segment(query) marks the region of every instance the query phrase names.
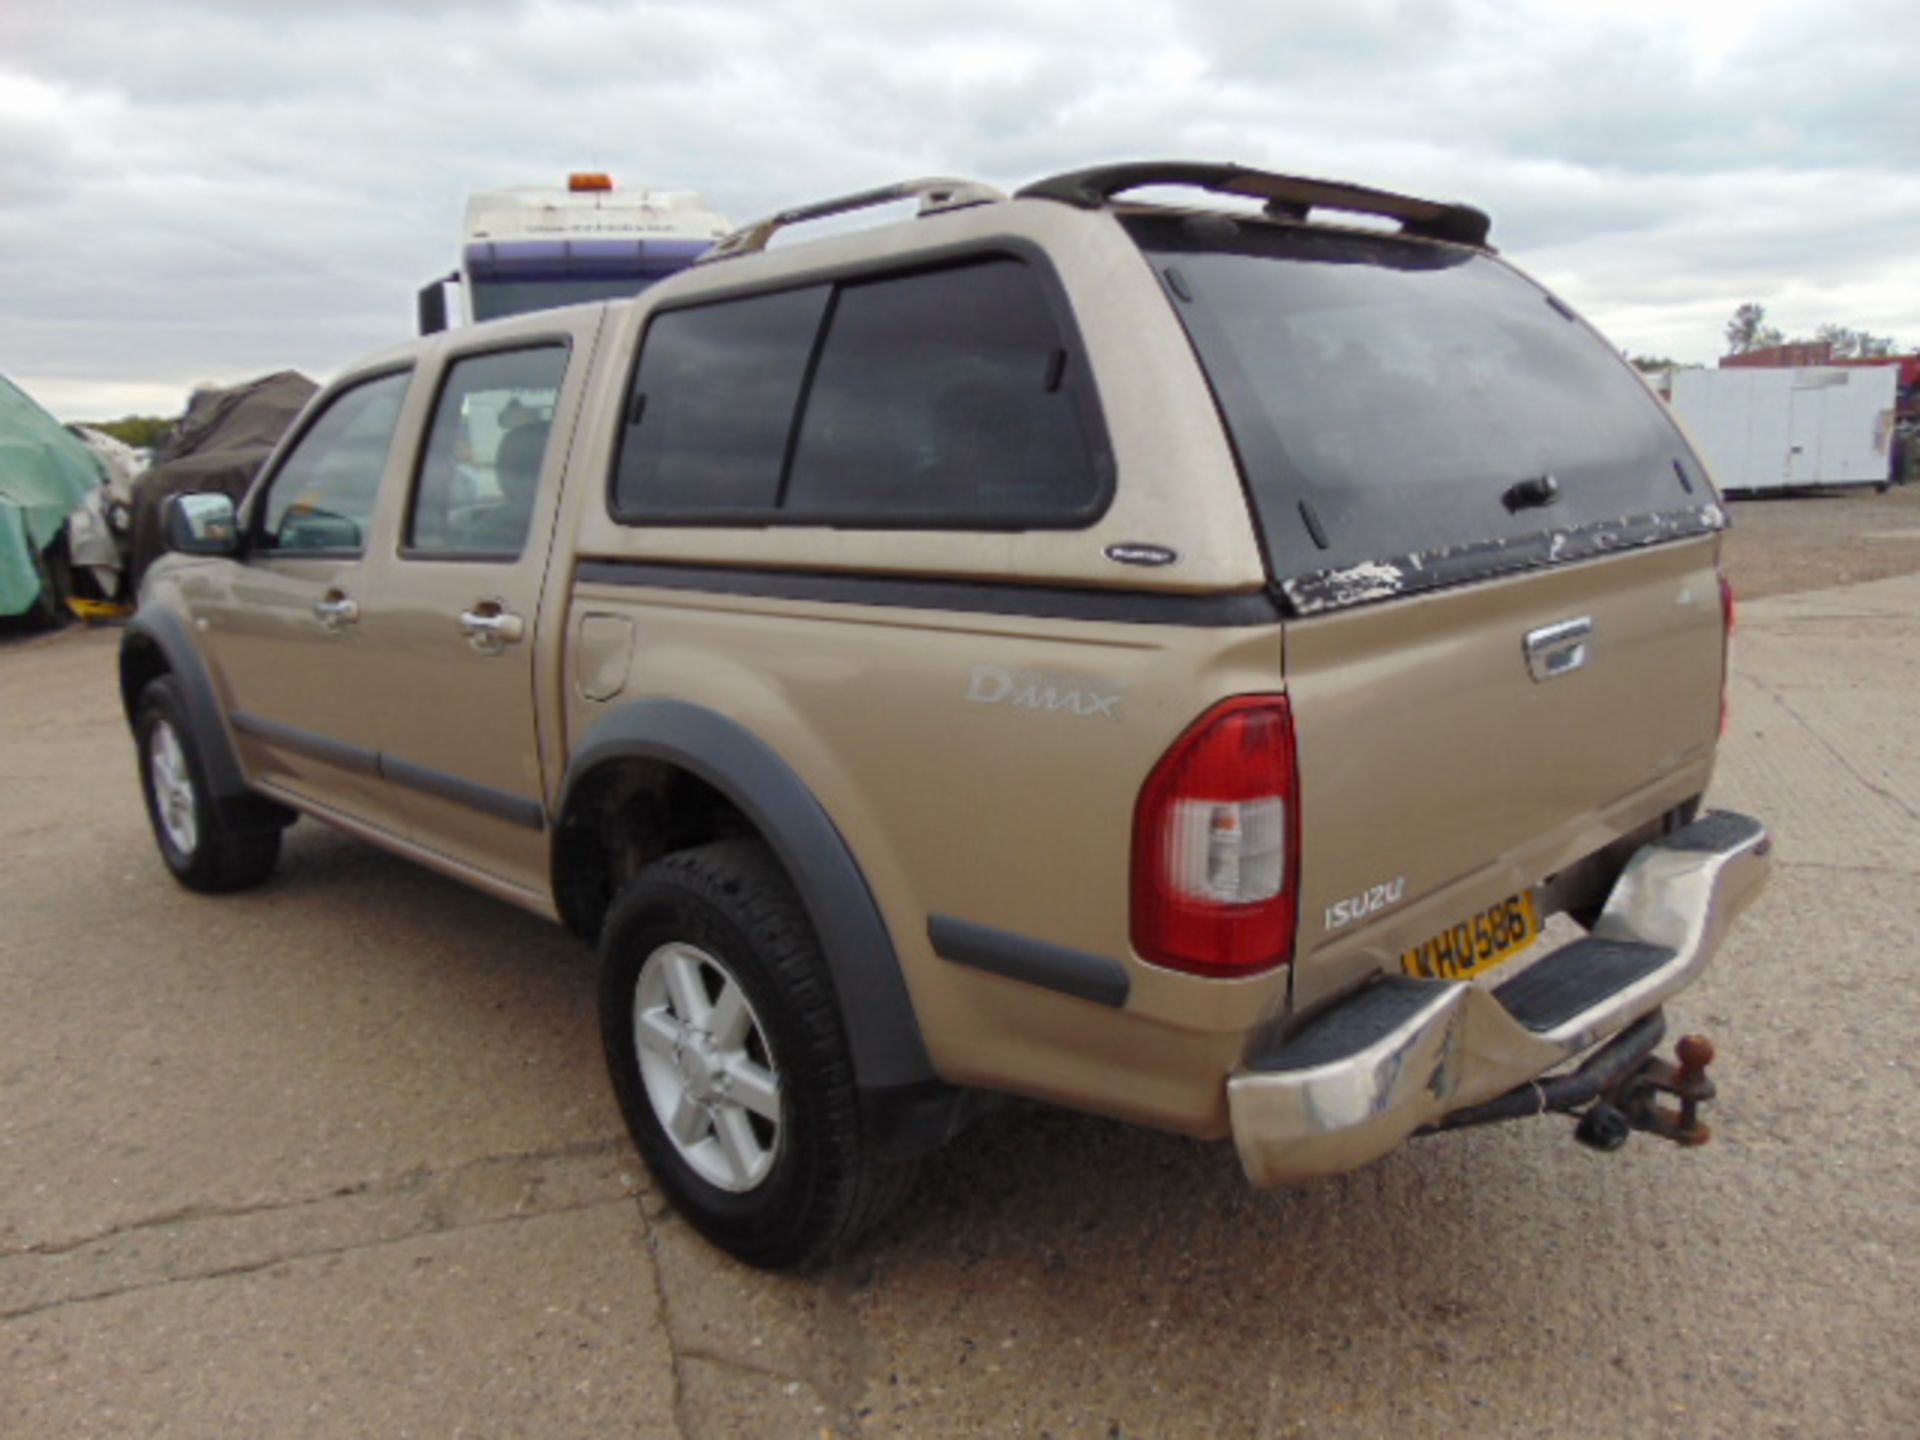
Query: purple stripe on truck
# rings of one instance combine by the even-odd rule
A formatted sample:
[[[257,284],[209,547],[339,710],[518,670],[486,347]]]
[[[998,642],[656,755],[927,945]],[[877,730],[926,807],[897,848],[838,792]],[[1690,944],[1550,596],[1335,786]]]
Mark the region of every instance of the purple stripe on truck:
[[[710,241],[674,238],[650,239],[555,239],[470,242],[463,251],[467,270],[475,281],[588,278],[658,277],[685,268],[710,247]]]

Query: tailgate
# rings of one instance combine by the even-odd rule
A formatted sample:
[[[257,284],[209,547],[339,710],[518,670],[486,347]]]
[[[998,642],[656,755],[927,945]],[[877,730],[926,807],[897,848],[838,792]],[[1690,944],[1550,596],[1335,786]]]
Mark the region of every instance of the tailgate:
[[[1286,665],[1299,751],[1302,874],[1294,1004],[1308,1004],[1349,977],[1342,955],[1367,968],[1618,837],[1703,788],[1718,731],[1722,629],[1714,537],[1703,537],[1297,621],[1287,629]],[[1526,639],[1568,621],[1590,624],[1583,658],[1542,679],[1529,666]],[[1379,895],[1356,915],[1335,912],[1340,902]]]
[[[1517,916],[1490,908],[1690,799],[1704,789],[1717,736],[1724,628],[1715,559],[1725,518],[1698,457],[1650,390],[1572,309],[1483,248],[1281,222],[1141,213],[1123,221],[1165,281],[1231,434],[1274,584],[1289,606],[1284,661],[1298,748],[1300,886],[1292,1001],[1297,1011],[1398,962],[1400,953],[1484,912],[1487,938]]]

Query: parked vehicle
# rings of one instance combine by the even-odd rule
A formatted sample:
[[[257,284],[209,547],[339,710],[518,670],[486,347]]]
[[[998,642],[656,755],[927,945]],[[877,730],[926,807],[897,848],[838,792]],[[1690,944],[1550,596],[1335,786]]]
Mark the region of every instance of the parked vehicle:
[[[73,592],[73,565],[68,532],[69,517],[104,486],[105,472],[89,448],[24,392],[0,376],[0,623],[17,621],[36,626],[56,626],[69,620],[68,602]]]
[[[227,496],[180,496],[121,657],[122,688],[161,857],[185,886],[213,892],[263,880],[295,815],[311,815],[570,927],[600,946],[605,1054],[632,1135],[671,1199],[710,1238],[757,1265],[797,1265],[842,1249],[901,1192],[913,1158],[954,1135],[993,1095],[1023,1095],[1235,1145],[1253,1184],[1274,1185],[1364,1166],[1418,1132],[1557,1109],[1607,1149],[1637,1127],[1698,1143],[1708,1046],[1658,1062],[1664,1004],[1696,978],[1767,871],[1765,828],[1736,813],[1699,814],[1723,717],[1731,597],[1717,564],[1724,515],[1700,458],[1611,345],[1487,247],[1487,217],[1472,208],[1221,165],[1146,163],[1061,175],[1008,196],[968,181],[919,181],[773,216],[634,300],[534,313],[410,343],[356,364],[316,399],[237,511]],[[905,198],[917,219],[766,250],[782,227]],[[1133,189],[1174,183],[1264,206],[1235,211],[1127,203]]]
[[[463,319],[469,323],[591,301],[628,297],[691,264],[732,227],[692,191],[616,191],[609,176],[598,173],[574,173],[564,189],[517,187],[474,193],[467,204],[459,269],[419,291],[419,332],[429,335],[447,327],[446,285],[457,285]]]
[[[149,453],[129,445],[104,432],[84,425],[69,424],[65,428],[91,452],[104,482],[88,491],[67,519],[67,555],[74,572],[85,576],[92,596],[115,613],[126,612],[118,602],[125,585],[124,576],[132,522],[133,488],[149,463]]]

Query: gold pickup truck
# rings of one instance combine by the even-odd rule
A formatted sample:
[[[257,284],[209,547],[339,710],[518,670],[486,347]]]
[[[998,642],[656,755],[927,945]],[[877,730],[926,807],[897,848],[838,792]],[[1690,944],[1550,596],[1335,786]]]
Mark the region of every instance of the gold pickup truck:
[[[264,880],[296,815],[326,822],[567,926],[600,946],[604,1048],[631,1133],[671,1200],[712,1240],[757,1265],[798,1265],[840,1252],[904,1189],[913,1161],[1001,1095],[1028,1096],[1194,1136],[1233,1139],[1251,1182],[1268,1187],[1365,1165],[1418,1133],[1545,1111],[1578,1114],[1581,1138],[1611,1148],[1637,1128],[1698,1142],[1708,1046],[1657,1060],[1664,1003],[1696,976],[1765,875],[1769,837],[1754,819],[1701,811],[1723,718],[1731,597],[1717,562],[1725,516],[1701,458],[1617,353],[1567,306],[1494,254],[1481,211],[1347,185],[1187,162],[1126,164],[1049,178],[1009,195],[971,181],[918,181],[770,216],[635,298],[472,325],[357,363],[316,398],[237,509],[222,496],[181,496],[120,657],[123,692],[160,855],[185,886],[215,892]],[[769,248],[787,226],[898,201],[910,218]]]

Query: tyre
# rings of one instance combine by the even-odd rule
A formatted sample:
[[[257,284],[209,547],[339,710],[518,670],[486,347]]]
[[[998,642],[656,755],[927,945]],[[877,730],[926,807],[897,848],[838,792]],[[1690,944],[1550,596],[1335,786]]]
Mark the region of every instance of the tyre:
[[[237,830],[223,821],[207,787],[205,763],[200,756],[177,681],[168,676],[153,680],[141,693],[135,730],[140,774],[149,818],[160,853],[175,878],[187,888],[202,892],[230,891],[260,883],[275,869],[281,846],[280,829]]]
[[[911,1181],[910,1167],[881,1161],[862,1128],[850,1054],[831,977],[800,899],[771,853],[757,840],[727,840],[671,855],[640,872],[617,897],[602,933],[600,1018],[612,1083],[636,1145],[676,1209],[712,1242],[751,1264],[776,1270],[818,1263],[843,1252],[896,1204]]]

